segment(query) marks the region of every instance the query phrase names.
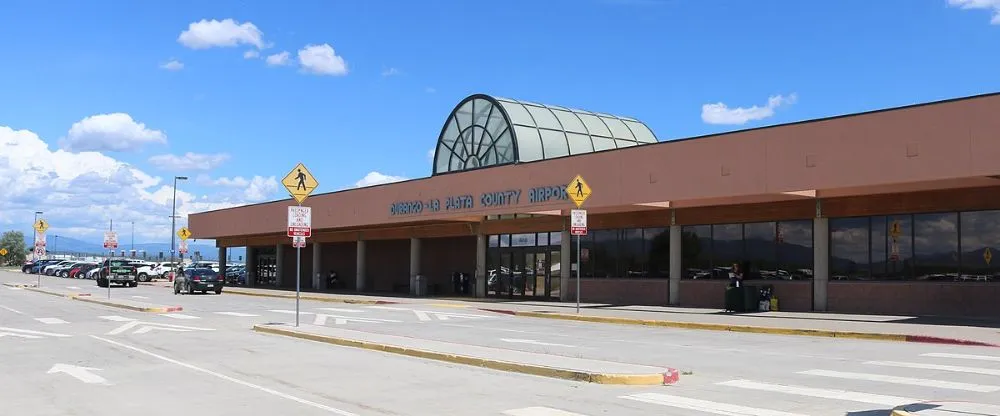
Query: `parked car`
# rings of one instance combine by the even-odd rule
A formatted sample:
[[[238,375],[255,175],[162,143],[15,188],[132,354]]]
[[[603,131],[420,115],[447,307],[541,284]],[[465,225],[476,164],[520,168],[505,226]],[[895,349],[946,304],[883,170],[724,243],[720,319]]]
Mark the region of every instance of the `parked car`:
[[[107,287],[111,284],[118,284],[129,287],[135,287],[139,284],[136,279],[136,267],[134,262],[128,259],[122,258],[112,258],[104,261],[98,271],[96,278],[98,287]]]
[[[97,267],[97,263],[88,262],[84,262],[79,264],[73,268],[68,272],[66,277],[73,278],[80,278],[84,277],[80,274],[84,274],[91,269]]]
[[[183,274],[179,274],[174,280],[173,287],[175,295],[184,292],[192,294],[196,291],[201,291],[203,294],[212,289],[217,294],[221,294],[225,283],[222,275],[210,268],[191,268],[184,270]]]
[[[43,259],[41,260],[33,261],[29,262],[22,266],[22,273],[28,273],[35,274],[44,266],[58,262],[60,260],[48,259]]]
[[[64,266],[68,266],[74,262],[71,260],[60,260],[60,261],[46,265],[42,270],[41,273],[50,276],[54,275],[55,269]]]
[[[55,276],[65,278],[69,277],[69,274],[71,270],[85,264],[84,262],[74,262],[67,265],[60,266],[55,268],[52,275]]]

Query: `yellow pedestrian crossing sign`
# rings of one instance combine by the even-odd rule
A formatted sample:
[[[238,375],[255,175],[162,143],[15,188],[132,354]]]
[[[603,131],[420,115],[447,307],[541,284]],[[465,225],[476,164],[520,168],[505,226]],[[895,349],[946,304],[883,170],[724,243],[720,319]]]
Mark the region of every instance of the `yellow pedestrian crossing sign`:
[[[9,253],[8,252],[6,248],[0,248],[0,256],[5,256]]]
[[[984,250],[983,257],[987,265],[989,266],[991,262],[993,255],[992,257],[991,249],[988,247]]]
[[[315,178],[303,164],[301,162],[282,179],[282,183],[288,191],[291,196],[300,204],[318,187],[318,182]]]
[[[575,204],[579,209],[584,202],[588,199],[591,194],[591,189],[580,175],[578,175],[567,185],[566,192],[568,196]]]
[[[177,232],[177,236],[183,241],[187,240],[190,237],[192,233],[190,231],[187,227],[181,227]]]
[[[49,225],[47,221],[43,219],[38,219],[34,224],[33,226],[36,231],[40,233],[44,233],[49,227]]]

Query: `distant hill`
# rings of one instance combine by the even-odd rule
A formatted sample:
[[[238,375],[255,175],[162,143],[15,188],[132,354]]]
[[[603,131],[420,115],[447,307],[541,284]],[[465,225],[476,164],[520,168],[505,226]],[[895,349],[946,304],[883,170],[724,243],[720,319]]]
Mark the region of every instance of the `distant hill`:
[[[52,252],[57,252],[61,254],[104,254],[103,242],[90,242],[62,236],[58,237],[51,235],[47,237],[47,251]],[[136,243],[134,249],[140,252],[140,256],[143,250],[150,259],[158,259],[161,252],[164,259],[170,257],[170,242],[166,243]],[[194,243],[188,243],[189,256],[199,252],[202,257],[207,260],[218,260],[218,250],[214,245]],[[229,255],[232,261],[236,262],[245,261],[245,248],[240,248],[229,249]],[[119,250],[132,250],[130,243],[119,241]],[[25,241],[26,247],[32,247],[32,235],[27,235]]]

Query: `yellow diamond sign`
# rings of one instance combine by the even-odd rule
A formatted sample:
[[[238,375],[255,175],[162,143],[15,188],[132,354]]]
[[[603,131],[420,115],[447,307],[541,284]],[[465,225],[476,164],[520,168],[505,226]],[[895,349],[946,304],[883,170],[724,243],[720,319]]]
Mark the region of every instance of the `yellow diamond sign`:
[[[188,228],[186,227],[181,227],[177,232],[177,236],[183,241],[187,240],[192,234]]]
[[[282,183],[288,191],[291,196],[300,204],[318,187],[318,182],[315,178],[301,162],[297,166],[282,179]]]
[[[0,256],[5,256],[9,253],[8,252],[6,248],[0,248]]]
[[[578,208],[580,208],[584,202],[588,199],[591,194],[591,189],[580,175],[578,175],[567,185],[566,192],[569,198],[575,203]]]
[[[36,231],[40,233],[44,233],[49,227],[49,225],[47,221],[43,219],[38,219],[34,224],[33,226]]]
[[[983,257],[987,265],[990,265],[993,256],[992,255],[991,250],[988,246],[983,253]]]

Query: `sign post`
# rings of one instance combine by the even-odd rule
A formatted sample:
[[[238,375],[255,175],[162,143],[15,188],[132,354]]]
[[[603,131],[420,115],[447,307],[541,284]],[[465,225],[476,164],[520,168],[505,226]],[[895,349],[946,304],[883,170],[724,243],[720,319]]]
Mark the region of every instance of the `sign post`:
[[[591,189],[584,180],[581,175],[576,175],[566,187],[566,192],[569,197],[574,203],[578,209],[571,210],[571,234],[576,235],[577,243],[577,262],[576,285],[576,312],[580,314],[581,285],[580,278],[582,269],[581,246],[581,236],[587,234],[587,215],[586,210],[579,209],[591,194]]]
[[[282,183],[299,205],[288,207],[288,229],[287,235],[293,239],[293,246],[296,250],[296,293],[295,316],[295,326],[298,327],[300,322],[301,265],[301,250],[305,245],[305,239],[311,236],[311,208],[302,206],[303,201],[318,187],[318,182],[315,178],[303,164],[299,163],[282,179]]]
[[[45,254],[45,231],[49,228],[49,224],[44,218],[39,218],[33,225],[34,230],[36,231],[35,252],[35,260],[40,260]],[[38,273],[36,287],[40,287],[40,279],[41,273]]]
[[[108,231],[104,233],[104,248],[110,252],[110,255],[107,259],[108,264],[107,271],[107,297],[111,299],[111,287],[110,280],[112,257],[114,256],[114,252],[118,247],[118,240],[117,233],[113,231]],[[100,278],[99,274],[97,278]]]

